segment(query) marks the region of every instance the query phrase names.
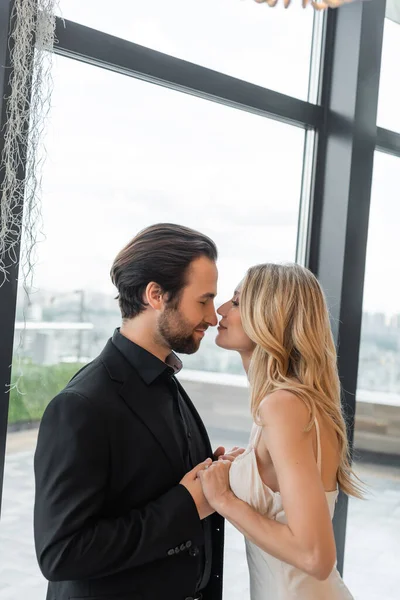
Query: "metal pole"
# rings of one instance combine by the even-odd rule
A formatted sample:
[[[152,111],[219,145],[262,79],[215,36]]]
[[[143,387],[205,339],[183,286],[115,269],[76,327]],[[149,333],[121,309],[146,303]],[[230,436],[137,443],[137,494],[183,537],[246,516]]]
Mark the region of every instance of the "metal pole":
[[[343,392],[343,403],[348,422],[348,432],[351,448],[353,442],[355,409],[366,253],[373,163],[377,137],[376,123],[385,9],[385,0],[355,3],[328,13],[325,70],[322,100],[326,110],[326,123],[320,134],[316,170],[315,192],[308,260],[308,265],[318,277],[325,291],[331,312],[333,333],[338,349],[338,363]],[[339,569],[343,573],[348,498],[341,492],[335,515],[334,523]]]
[[[0,288],[0,512],[1,505],[4,469],[5,450],[7,429],[9,398],[9,387],[11,376],[11,368],[14,330],[17,290],[17,283],[18,267],[15,265],[10,268],[10,275]],[[11,19],[13,0],[0,0],[0,156],[2,156],[4,145],[4,128],[7,118],[7,103],[6,99],[10,94],[10,56],[9,33],[11,29]],[[2,185],[4,178],[4,173],[0,170],[0,210],[1,212]]]
[[[1,506],[4,470],[5,451],[7,432],[9,397],[9,389],[11,378],[13,347],[18,280],[18,261],[17,264],[12,264],[9,269],[9,276],[0,287],[0,511]],[[10,33],[12,26],[14,0],[0,0],[0,157],[4,149],[5,124],[7,120],[7,99],[10,95],[10,81],[11,69],[10,54],[12,50],[12,44],[10,38]],[[25,177],[26,159],[22,146],[17,153],[22,158],[17,177],[20,181],[24,181]],[[19,262],[20,248],[19,239],[18,244],[14,247],[13,252]],[[0,171],[0,200],[4,176],[4,172]],[[16,212],[16,218],[21,219],[21,215]]]

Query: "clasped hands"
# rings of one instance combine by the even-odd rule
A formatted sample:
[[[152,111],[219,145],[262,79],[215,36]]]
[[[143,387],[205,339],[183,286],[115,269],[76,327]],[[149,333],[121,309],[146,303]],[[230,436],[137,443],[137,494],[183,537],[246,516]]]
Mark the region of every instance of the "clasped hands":
[[[204,468],[197,471],[197,476],[201,483],[204,496],[211,508],[218,512],[221,507],[232,494],[229,481],[229,472],[233,461],[246,450],[236,446],[227,452],[221,447],[216,450],[214,454],[214,462],[210,459],[204,464]]]
[[[345,4],[350,3],[355,0],[301,0],[302,6],[304,9],[310,4],[314,9],[318,11],[325,10],[328,8],[334,9],[339,7]],[[278,4],[278,0],[255,0],[255,2],[260,3],[266,3],[269,7],[273,8]],[[288,8],[291,3],[291,0],[283,0],[283,4],[285,8]]]
[[[216,511],[219,512],[224,503],[232,494],[229,483],[229,472],[232,462],[246,450],[236,446],[227,452],[223,447],[218,447],[213,456],[214,461],[210,458],[196,466],[184,476],[180,482],[187,490],[192,497],[196,506],[200,519],[206,518]]]

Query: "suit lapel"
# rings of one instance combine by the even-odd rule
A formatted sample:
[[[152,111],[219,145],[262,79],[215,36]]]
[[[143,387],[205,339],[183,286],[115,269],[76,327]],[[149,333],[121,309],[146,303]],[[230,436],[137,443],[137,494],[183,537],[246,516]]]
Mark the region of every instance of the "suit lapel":
[[[175,438],[172,431],[165,422],[157,413],[153,408],[154,404],[152,401],[154,393],[158,393],[150,386],[146,386],[135,373],[134,376],[126,380],[120,392],[120,394],[128,406],[149,430],[152,434],[155,440],[161,447],[170,464],[176,478],[180,480],[186,471],[178,441]]]
[[[203,422],[198,412],[190,398],[177,378],[175,378],[176,382],[177,382],[178,388],[184,400],[188,406],[193,415],[195,419],[199,429],[202,437],[207,449],[207,455],[212,458],[212,450],[210,440],[207,431]]]
[[[180,447],[171,430],[157,412],[153,408],[154,404],[152,400],[158,389],[146,385],[134,369],[111,342],[106,346],[101,357],[111,378],[118,383],[118,392],[129,408],[142,423],[146,426],[153,436],[156,443],[160,446],[166,457],[177,481],[180,481],[186,470],[181,454]]]

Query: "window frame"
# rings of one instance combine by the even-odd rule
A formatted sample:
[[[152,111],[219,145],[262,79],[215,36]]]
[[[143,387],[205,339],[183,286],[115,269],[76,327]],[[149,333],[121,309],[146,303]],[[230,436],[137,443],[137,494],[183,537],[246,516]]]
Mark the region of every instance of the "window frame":
[[[322,35],[314,47],[323,48],[322,56],[312,52],[310,73],[319,72],[318,105],[297,99],[188,62],[61,18],[56,21],[56,54],[199,97],[306,129],[302,195],[299,220],[297,260],[311,269],[319,278],[326,292],[331,313],[334,337],[339,349],[339,370],[343,388],[343,405],[349,420],[349,437],[352,445],[354,430],[355,398],[357,379],[367,238],[374,151],[379,150],[400,157],[400,134],[376,126],[383,34],[386,0],[374,0],[374,2],[357,2],[326,13]],[[0,347],[0,518],[7,430],[8,404],[17,293],[18,264],[11,268],[10,277],[0,288],[0,329],[2,336]],[[3,125],[5,121],[10,71],[8,36],[13,0],[0,0],[0,64],[6,67],[0,70],[0,155],[4,145]],[[339,570],[343,571],[348,499],[341,493],[334,522]],[[321,22],[314,22],[314,35],[320,35]],[[322,68],[315,64],[322,59]],[[0,190],[3,175],[0,171]]]

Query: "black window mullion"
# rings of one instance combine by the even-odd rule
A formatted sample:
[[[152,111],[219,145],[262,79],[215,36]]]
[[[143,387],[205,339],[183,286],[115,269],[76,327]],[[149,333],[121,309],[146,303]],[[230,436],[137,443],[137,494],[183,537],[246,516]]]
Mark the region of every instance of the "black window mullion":
[[[353,442],[355,409],[366,253],[373,164],[377,135],[376,126],[385,8],[385,0],[374,0],[374,2],[358,2],[328,13],[324,86],[323,95],[326,118],[323,129],[319,133],[314,198],[307,264],[318,277],[325,291],[331,313],[333,333],[338,350],[338,363],[343,392],[343,403],[348,422],[348,432],[351,447]],[[334,523],[339,569],[343,573],[348,498],[341,492],[335,514]]]

